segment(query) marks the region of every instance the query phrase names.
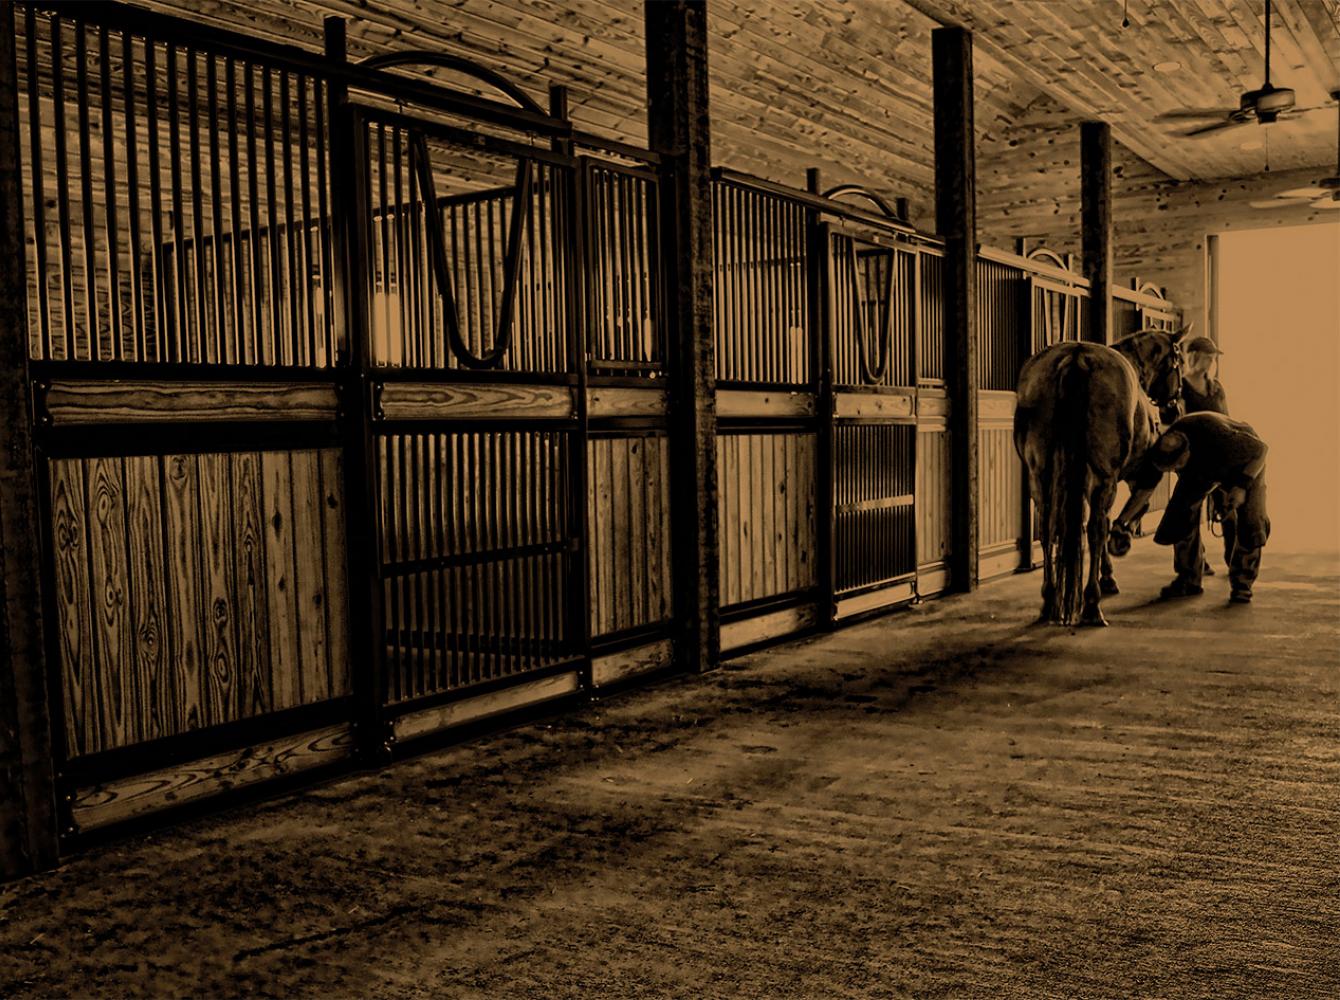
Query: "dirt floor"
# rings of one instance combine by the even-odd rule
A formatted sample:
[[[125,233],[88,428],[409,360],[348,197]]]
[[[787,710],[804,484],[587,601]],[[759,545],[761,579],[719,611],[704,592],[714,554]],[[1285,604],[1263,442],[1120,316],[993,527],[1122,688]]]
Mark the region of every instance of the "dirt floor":
[[[79,856],[56,872],[0,887],[0,995],[283,995],[409,997],[889,997],[893,996],[1340,997],[1340,560],[1269,552],[1254,606],[1227,606],[1225,577],[1215,576],[1200,599],[1155,603],[1169,554],[1144,543],[1120,567],[1124,593],[1107,605],[1112,628],[1078,632],[1034,625],[1038,577],[1028,575],[728,663],[724,670],[618,696],[559,719]]]

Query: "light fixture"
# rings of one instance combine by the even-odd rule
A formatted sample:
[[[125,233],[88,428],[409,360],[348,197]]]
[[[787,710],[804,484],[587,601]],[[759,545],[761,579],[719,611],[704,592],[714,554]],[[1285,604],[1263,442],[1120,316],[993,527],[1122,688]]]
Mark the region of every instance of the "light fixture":
[[[1263,142],[1258,140],[1252,140],[1240,144],[1240,149],[1244,151],[1255,151],[1263,148]]]
[[[1164,74],[1170,74],[1179,71],[1182,67],[1180,62],[1172,60],[1157,63],[1153,65],[1153,69],[1157,72]]]

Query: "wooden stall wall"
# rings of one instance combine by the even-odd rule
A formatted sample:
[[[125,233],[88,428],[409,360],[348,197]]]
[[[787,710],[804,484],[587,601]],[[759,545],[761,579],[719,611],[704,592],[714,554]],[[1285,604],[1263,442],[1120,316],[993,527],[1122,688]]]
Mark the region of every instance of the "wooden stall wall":
[[[92,754],[350,694],[341,458],[337,450],[316,451],[181,454],[56,460],[51,463],[51,515],[55,554],[66,753],[72,756]]]

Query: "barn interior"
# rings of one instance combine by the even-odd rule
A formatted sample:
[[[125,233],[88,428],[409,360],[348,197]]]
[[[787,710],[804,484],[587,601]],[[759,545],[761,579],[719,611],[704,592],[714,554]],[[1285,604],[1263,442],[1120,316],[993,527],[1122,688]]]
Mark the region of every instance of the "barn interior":
[[[0,2],[0,257],[0,376],[6,380],[0,535],[5,572],[0,660],[0,993],[529,996],[1332,995],[1338,987],[1336,712],[1340,590],[1340,9],[1334,0],[651,0],[158,0],[90,5]],[[1170,550],[1138,538],[1100,629],[1035,626],[1043,535],[1012,433],[1019,366],[1048,345],[1190,328],[1217,341],[1230,408],[1269,442],[1273,531],[1252,605],[1229,607],[1223,565],[1197,600],[1160,601]],[[1154,495],[1146,530],[1170,501],[1171,475]]]

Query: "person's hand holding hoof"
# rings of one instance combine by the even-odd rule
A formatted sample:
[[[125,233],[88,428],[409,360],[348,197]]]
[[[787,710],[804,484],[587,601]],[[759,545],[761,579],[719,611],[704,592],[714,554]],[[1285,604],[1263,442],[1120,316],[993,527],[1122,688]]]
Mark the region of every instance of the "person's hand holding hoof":
[[[1110,526],[1107,542],[1107,548],[1110,555],[1117,558],[1123,557],[1129,553],[1132,543],[1132,536],[1129,528],[1118,522]]]

